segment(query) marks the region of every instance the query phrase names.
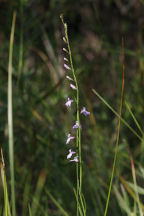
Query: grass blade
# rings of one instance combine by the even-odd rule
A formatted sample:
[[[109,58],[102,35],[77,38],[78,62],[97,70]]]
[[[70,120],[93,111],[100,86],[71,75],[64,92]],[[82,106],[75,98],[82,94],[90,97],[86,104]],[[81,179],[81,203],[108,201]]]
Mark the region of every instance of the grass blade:
[[[143,216],[143,213],[141,208],[139,196],[137,188],[136,176],[135,172],[135,168],[134,163],[130,150],[129,149],[129,154],[131,163],[132,173],[134,185],[134,187],[136,195],[138,205],[140,216]]]
[[[131,211],[125,200],[124,200],[115,186],[114,187],[114,191],[115,193],[120,206],[121,206],[121,207],[127,214],[128,215],[132,214],[131,213]]]
[[[69,216],[69,215],[57,201],[53,196],[47,189],[46,192],[47,194],[57,207],[64,216]]]
[[[5,165],[4,161],[3,152],[1,148],[1,160],[2,162],[0,164],[1,174],[2,182],[4,193],[4,210],[5,214],[3,215],[7,216],[11,216],[10,208],[9,203],[8,197],[7,184],[5,172]]]
[[[28,206],[29,212],[29,216],[32,216],[31,208],[29,204]]]
[[[108,215],[107,214],[108,208],[110,197],[111,191],[113,180],[115,170],[116,162],[118,151],[119,138],[120,132],[120,126],[121,122],[122,110],[123,103],[124,87],[124,77],[125,71],[124,56],[124,43],[122,39],[122,56],[123,72],[122,85],[121,92],[121,96],[120,111],[118,125],[118,129],[117,136],[116,145],[114,159],[113,165],[111,178],[110,182],[108,195],[106,204],[104,216]]]
[[[77,194],[75,188],[73,188],[75,197],[77,201],[78,205],[78,214],[80,214],[80,216],[83,216],[83,214],[79,200],[77,196]]]
[[[94,89],[92,89],[93,93],[108,107],[119,119],[120,117],[120,115],[116,112],[118,111],[115,111],[112,107],[99,93]],[[138,139],[142,141],[144,139],[128,124],[121,116],[121,121],[128,129],[129,127],[129,129]]]
[[[128,103],[126,101],[125,103],[127,108],[135,123],[137,127],[143,136],[143,132],[141,127],[134,115]]]
[[[8,130],[9,148],[9,157],[10,167],[11,189],[11,193],[12,211],[12,215],[14,216],[16,215],[15,200],[15,188],[14,165],[14,151],[13,134],[13,119],[12,102],[12,66],[13,48],[14,34],[15,26],[16,16],[16,12],[14,12],[12,21],[12,25],[10,38],[9,51],[9,57],[8,74]]]
[[[134,201],[138,203],[140,201],[138,201],[136,196],[135,193],[136,192],[132,192],[134,191],[130,189],[132,188],[130,188],[128,183],[126,182],[122,176],[119,177],[119,178],[121,182],[122,183],[126,190],[134,200]],[[144,211],[144,207],[143,203],[140,202],[140,205],[143,211]]]

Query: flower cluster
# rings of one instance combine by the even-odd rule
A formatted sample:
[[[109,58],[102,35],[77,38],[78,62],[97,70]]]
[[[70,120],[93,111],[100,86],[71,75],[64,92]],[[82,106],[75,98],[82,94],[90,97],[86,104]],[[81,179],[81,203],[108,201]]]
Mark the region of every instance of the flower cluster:
[[[73,69],[72,64],[70,67],[71,61],[71,59],[69,62],[69,59],[65,57],[64,58],[64,68],[67,70],[72,72],[71,75],[73,75],[73,79],[71,76],[67,75],[66,74],[66,79],[70,81],[70,84],[69,85],[72,90],[77,91],[78,91],[77,86],[76,78],[75,77],[73,73]],[[70,148],[67,156],[67,158],[70,162],[74,162],[78,163],[79,162],[79,158],[77,153],[71,149]],[[65,105],[67,108],[71,107],[71,106],[74,101],[74,100],[68,97],[66,103],[65,101]],[[67,136],[66,144],[70,144],[71,140],[75,139],[75,137],[69,133]],[[84,106],[81,110],[80,114],[84,114],[82,115],[86,116],[90,115],[90,112],[87,111],[85,107]],[[78,131],[79,127],[81,130],[81,126],[78,120],[78,118],[75,123],[72,128],[73,129],[77,129]],[[69,57],[70,55],[69,51],[65,48],[63,48],[63,51],[67,53],[68,55]],[[64,42],[68,45],[68,42],[66,37],[63,37]]]

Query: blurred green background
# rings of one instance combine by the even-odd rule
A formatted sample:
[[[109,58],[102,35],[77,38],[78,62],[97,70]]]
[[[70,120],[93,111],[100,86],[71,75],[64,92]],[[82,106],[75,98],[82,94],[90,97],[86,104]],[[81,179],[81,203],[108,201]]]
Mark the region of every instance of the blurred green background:
[[[143,41],[144,27],[144,0],[79,0],[75,1],[69,0],[22,0],[16,1],[0,0],[0,126],[0,144],[3,149],[6,166],[7,179],[9,184],[8,135],[7,128],[7,92],[9,43],[13,10],[17,11],[13,57],[13,103],[15,175],[16,202],[18,215],[24,216],[28,214],[28,203],[34,206],[37,216],[42,215],[58,216],[63,215],[48,195],[46,191],[50,192],[64,209],[71,215],[76,215],[76,203],[73,188],[76,184],[75,165],[67,161],[68,146],[65,144],[67,135],[75,120],[75,108],[68,110],[65,106],[66,98],[73,95],[65,78],[67,73],[63,66],[63,60],[64,54],[62,50],[64,44],[62,39],[64,31],[60,18],[62,12],[68,25],[68,30],[73,59],[80,90],[80,107],[85,106],[91,113],[89,118],[82,117],[82,141],[83,173],[83,191],[86,199],[88,216],[103,215],[106,202],[114,155],[118,123],[118,118],[109,110],[105,104],[95,96],[91,89],[96,89],[99,93],[119,113],[122,77],[121,44],[123,36],[125,43],[125,91],[124,102],[126,100],[139,124],[143,129],[144,111],[144,45]],[[121,127],[118,158],[115,176],[113,185],[120,191],[121,177],[127,181],[132,181],[131,165],[128,152],[128,147],[132,153],[137,173],[144,162],[144,142],[136,137],[123,123]],[[117,216],[126,214],[117,201],[115,192],[112,190],[108,215]],[[130,113],[124,103],[122,116],[141,137],[144,136],[139,131]],[[3,199],[2,185],[0,181],[0,211],[2,211]],[[133,208],[134,199],[127,191],[129,198],[129,205]],[[144,187],[143,179],[139,175],[137,179],[139,186]]]

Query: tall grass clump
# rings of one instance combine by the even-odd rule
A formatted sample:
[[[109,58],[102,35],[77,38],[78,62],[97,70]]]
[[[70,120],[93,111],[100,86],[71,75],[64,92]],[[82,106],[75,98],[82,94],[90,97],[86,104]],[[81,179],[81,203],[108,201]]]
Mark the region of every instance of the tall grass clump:
[[[74,101],[76,104],[76,119],[75,123],[72,128],[72,132],[73,134],[75,129],[76,130],[76,152],[69,148],[69,152],[66,158],[71,160],[69,161],[71,162],[75,162],[76,164],[76,176],[77,182],[76,191],[74,188],[75,197],[76,195],[77,207],[77,216],[82,215],[86,216],[86,205],[84,197],[82,191],[82,178],[83,174],[82,159],[82,152],[81,133],[82,127],[80,121],[80,114],[82,114],[86,116],[90,115],[90,112],[87,111],[85,107],[83,107],[80,112],[80,104],[79,87],[77,79],[75,70],[73,64],[72,55],[69,40],[68,33],[68,29],[67,25],[64,21],[62,14],[60,17],[62,21],[64,28],[65,34],[63,38],[64,44],[65,42],[66,47],[63,48],[63,50],[66,54],[64,58],[64,67],[68,72],[69,70],[69,75],[66,75],[67,80],[70,82],[69,86],[75,93],[74,95],[75,99],[70,99],[68,96],[66,104],[65,105],[69,108]],[[67,139],[66,144],[70,145],[70,141],[74,139],[75,139],[75,136],[71,135],[71,133],[69,133]],[[72,160],[71,158],[74,156],[72,155],[76,155]]]

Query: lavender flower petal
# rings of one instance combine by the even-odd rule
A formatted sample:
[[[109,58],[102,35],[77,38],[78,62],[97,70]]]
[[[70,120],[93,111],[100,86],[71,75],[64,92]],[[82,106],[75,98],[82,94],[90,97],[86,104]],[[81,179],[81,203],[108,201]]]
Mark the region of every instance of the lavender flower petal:
[[[85,115],[86,116],[90,115],[90,112],[87,111],[85,107],[83,107],[80,113]]]
[[[68,155],[67,154],[67,159],[70,159],[74,153],[75,154],[77,153],[75,152],[70,149]]]
[[[67,38],[63,37],[63,41],[66,43],[67,43],[66,39]]]
[[[63,52],[64,51],[69,54],[68,50],[65,48],[63,48]]]
[[[66,64],[64,64],[64,66],[67,70],[71,70],[71,68]]]
[[[75,86],[72,84],[70,84],[70,86],[73,90],[77,90],[76,86]]]
[[[78,163],[79,161],[78,156],[75,156],[73,160],[70,160],[70,162],[74,162]]]
[[[70,107],[72,102],[73,102],[73,100],[69,98],[68,98],[66,103],[64,104],[68,107]]]
[[[66,77],[67,79],[73,81],[73,79],[71,77],[67,76]]]
[[[64,61],[70,62],[69,61],[68,59],[64,57]]]
[[[75,124],[73,127],[73,129],[75,129],[79,128],[79,122],[77,120]]]
[[[67,141],[66,139],[66,144],[70,144],[68,143],[73,139],[75,139],[75,137],[71,136],[70,132],[68,135]]]

